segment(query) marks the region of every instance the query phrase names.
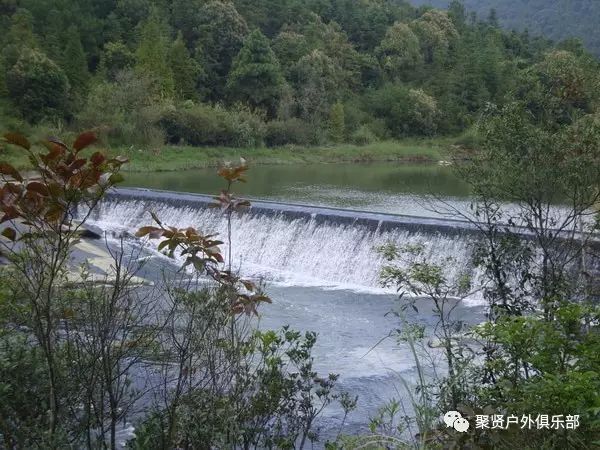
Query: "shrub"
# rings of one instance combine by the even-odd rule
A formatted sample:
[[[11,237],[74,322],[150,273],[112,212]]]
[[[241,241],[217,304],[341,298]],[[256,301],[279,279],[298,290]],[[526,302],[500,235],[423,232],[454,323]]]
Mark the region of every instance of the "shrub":
[[[175,144],[185,144],[197,146],[216,146],[249,147],[262,146],[265,134],[265,125],[262,118],[246,108],[238,107],[229,111],[220,105],[194,104],[187,102],[185,107],[174,108],[165,112],[160,119],[160,124],[164,131],[168,142]]]
[[[94,129],[102,136],[103,140],[112,144],[134,144],[156,146],[163,144],[164,140],[163,133],[158,124],[164,109],[168,106],[160,99],[151,94],[152,81],[129,70],[118,73],[114,82],[103,82],[93,87],[89,95],[86,106],[77,117],[78,124],[81,128]]]
[[[293,144],[294,145],[312,145],[320,143],[320,136],[318,130],[315,130],[312,126],[298,118],[293,118],[285,120],[277,120],[268,123],[265,138],[265,144],[270,147],[280,146]]]
[[[366,106],[371,115],[384,120],[393,137],[399,138],[408,135],[432,135],[437,129],[440,116],[436,100],[420,89],[410,89],[400,84],[388,84],[370,93],[366,99]]]
[[[375,135],[367,125],[362,125],[356,130],[352,133],[350,139],[353,144],[360,145],[366,145],[374,142],[377,138]]]

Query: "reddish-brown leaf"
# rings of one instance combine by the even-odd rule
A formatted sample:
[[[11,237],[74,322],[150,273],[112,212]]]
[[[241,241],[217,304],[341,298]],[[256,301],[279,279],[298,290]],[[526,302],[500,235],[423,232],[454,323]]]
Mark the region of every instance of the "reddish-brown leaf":
[[[97,141],[97,136],[92,132],[84,132],[78,136],[76,140],[73,145],[76,152],[78,152],[92,144]]]
[[[78,170],[83,167],[86,163],[87,161],[84,159],[76,159],[76,160],[72,162],[69,166],[69,169],[74,172],[74,171]]]
[[[15,207],[11,206],[7,206],[2,208],[2,210],[5,214],[4,215],[0,220],[0,224],[5,222],[19,217],[19,213],[17,209]]]
[[[139,237],[143,237],[152,233],[154,233],[158,231],[161,231],[160,228],[149,226],[148,226],[140,228],[136,233],[135,236]]]
[[[11,165],[7,163],[1,161],[0,166],[0,174],[2,174],[7,175],[20,182],[24,180],[23,179],[19,172]]]
[[[3,135],[5,139],[8,143],[19,146],[28,150],[32,147],[30,143],[25,137],[20,134],[16,133],[7,133]]]
[[[102,164],[106,159],[106,157],[100,152],[95,152],[90,158],[90,160],[94,166],[98,166]]]
[[[68,150],[68,148],[66,144],[59,139],[55,137],[49,137],[48,140],[50,142],[56,144],[65,149]]]
[[[47,196],[49,192],[48,187],[44,184],[40,182],[34,181],[33,181],[27,184],[27,190],[30,191],[35,192],[43,196]]]
[[[47,141],[41,141],[41,144],[45,146],[48,150],[50,152],[41,158],[47,163],[56,159],[64,154],[65,149],[66,148],[53,142]]]

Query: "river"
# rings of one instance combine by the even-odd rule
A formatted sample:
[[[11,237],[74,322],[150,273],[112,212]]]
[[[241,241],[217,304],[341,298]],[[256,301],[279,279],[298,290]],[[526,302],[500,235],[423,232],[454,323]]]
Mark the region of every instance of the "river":
[[[446,267],[453,276],[459,276],[470,264],[470,239],[459,235],[445,235],[439,232],[421,232],[399,228],[385,231],[356,224],[318,220],[321,213],[307,208],[311,219],[286,218],[278,214],[256,216],[250,214],[234,219],[233,232],[234,264],[243,274],[265,280],[274,304],[263,306],[257,325],[268,330],[288,324],[299,331],[316,331],[319,339],[314,350],[315,366],[320,373],[340,373],[339,387],[359,397],[358,409],[350,415],[343,432],[349,434],[365,431],[369,421],[385,403],[394,398],[402,400],[410,413],[411,407],[403,380],[411,384],[415,377],[415,360],[406,345],[385,336],[402,325],[388,312],[398,309],[399,303],[395,291],[381,288],[378,276],[383,262],[373,247],[391,241],[399,244],[422,243],[428,246],[431,258]],[[440,216],[439,207],[448,204],[467,210],[469,189],[452,175],[451,168],[431,165],[378,164],[363,165],[254,166],[248,173],[248,183],[238,185],[240,194],[255,199],[353,209],[357,218],[365,211],[433,217]],[[175,193],[173,202],[152,202],[133,199],[112,199],[101,204],[91,221],[106,230],[131,232],[150,223],[149,209],[155,211],[166,224],[180,227],[193,226],[208,232],[225,233],[224,219],[212,210],[181,205]],[[127,174],[127,185],[180,192],[215,193],[223,186],[214,169],[175,172]],[[480,299],[471,299],[457,306],[456,315],[463,321],[475,324],[484,320],[484,310]],[[419,300],[419,311],[410,315],[409,320],[424,325],[430,335],[436,323],[429,300]],[[333,407],[326,410],[320,424],[325,436],[332,436],[338,429],[342,414],[339,408]]]

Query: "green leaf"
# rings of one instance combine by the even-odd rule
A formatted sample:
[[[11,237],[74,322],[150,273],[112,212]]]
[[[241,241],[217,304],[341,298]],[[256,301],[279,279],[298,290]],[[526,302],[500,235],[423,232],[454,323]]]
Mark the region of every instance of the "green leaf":
[[[1,235],[8,239],[9,240],[14,242],[16,239],[16,231],[12,228],[6,228],[2,231]]]

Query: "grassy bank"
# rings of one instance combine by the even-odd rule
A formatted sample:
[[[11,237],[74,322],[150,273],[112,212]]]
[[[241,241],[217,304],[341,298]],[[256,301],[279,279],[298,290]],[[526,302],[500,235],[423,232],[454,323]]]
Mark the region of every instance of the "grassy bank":
[[[224,161],[245,158],[253,165],[270,164],[334,163],[387,161],[434,162],[443,159],[444,150],[450,143],[444,139],[431,139],[429,140],[416,140],[379,142],[363,146],[344,144],[332,146],[305,147],[257,148],[223,148],[166,146],[157,150],[146,150],[135,147],[116,147],[108,150],[110,154],[127,156],[131,161],[124,170],[137,172],[168,171],[219,166]],[[0,153],[0,160],[6,160],[19,169],[26,169],[29,165],[26,155],[17,149],[12,148]]]

